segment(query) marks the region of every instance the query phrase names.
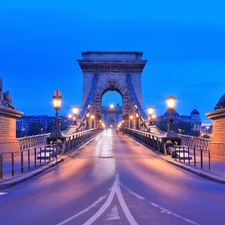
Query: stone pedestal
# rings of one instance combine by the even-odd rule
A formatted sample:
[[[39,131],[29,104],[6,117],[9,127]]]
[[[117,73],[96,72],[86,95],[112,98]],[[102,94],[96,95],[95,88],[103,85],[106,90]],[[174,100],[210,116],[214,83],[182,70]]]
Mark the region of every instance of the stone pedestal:
[[[220,156],[225,157],[225,108],[221,108],[219,109],[215,109],[214,111],[207,113],[206,114],[207,117],[213,120],[213,124],[212,139],[210,143],[209,141],[209,149],[212,155]]]
[[[2,106],[0,106],[0,153],[4,152],[17,151],[20,149],[19,144],[19,143],[16,138],[16,118],[17,118],[21,117],[23,113],[18,111],[14,109],[9,108]]]

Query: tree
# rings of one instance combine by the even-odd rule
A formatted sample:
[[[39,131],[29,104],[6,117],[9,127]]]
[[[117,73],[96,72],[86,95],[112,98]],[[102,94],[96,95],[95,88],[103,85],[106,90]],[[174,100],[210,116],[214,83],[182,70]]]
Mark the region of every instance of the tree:
[[[37,135],[41,133],[42,132],[41,129],[42,127],[43,129],[44,125],[40,123],[30,123],[29,128],[27,134],[28,136]]]
[[[156,126],[162,131],[166,132],[168,129],[168,120],[162,120],[157,122],[156,121]]]
[[[187,135],[191,135],[193,132],[193,124],[189,122],[186,122],[180,121],[176,123],[175,124],[175,130],[179,133],[185,134]],[[182,132],[179,132],[180,131]]]
[[[193,135],[195,135],[196,136],[199,132],[193,130],[193,124],[189,122],[179,121],[174,121],[174,123],[175,131],[180,134]],[[158,128],[162,131],[167,132],[168,128],[169,121],[167,120],[160,120],[162,121],[157,121],[156,124]]]
[[[46,129],[46,133],[48,133],[52,132],[55,124],[54,122],[50,122],[52,123],[48,123],[48,127]]]

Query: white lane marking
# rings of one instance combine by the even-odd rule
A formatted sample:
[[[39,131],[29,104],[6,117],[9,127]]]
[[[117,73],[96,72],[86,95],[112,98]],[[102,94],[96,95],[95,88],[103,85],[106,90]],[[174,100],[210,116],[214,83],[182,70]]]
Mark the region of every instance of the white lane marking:
[[[187,222],[193,224],[197,225],[198,223],[195,222],[191,220],[187,219],[184,217],[172,212],[172,211],[166,209],[154,203],[150,203],[151,205],[155,207],[160,209],[162,213],[163,212],[166,212],[164,213],[170,214]]]
[[[161,212],[165,213],[164,212],[168,214],[170,214],[187,222],[193,224],[197,225],[199,224],[195,222],[179,215],[175,213],[173,213],[173,212],[162,207],[155,203],[151,202],[149,203],[154,207],[158,208],[162,211]],[[134,192],[127,188],[126,188],[129,192],[138,198],[142,200],[144,200],[148,202],[146,199]]]
[[[5,192],[0,192],[0,195],[4,195],[8,193]]]
[[[90,209],[94,207],[99,203],[104,200],[107,196],[103,196],[101,197],[91,205],[85,209],[78,213],[63,221],[57,224],[57,225],[61,225],[65,224],[69,222],[80,215],[84,213],[89,211]]]
[[[119,215],[118,209],[116,205],[114,205],[111,211],[112,212],[107,215],[109,217],[105,219],[103,220],[116,220],[121,219]]]
[[[106,201],[101,207],[90,219],[86,221],[83,225],[89,225],[93,223],[100,215],[101,217],[101,215],[110,205],[112,201],[116,191],[116,181],[114,181],[114,183],[110,193]]]
[[[93,223],[97,218],[101,216],[110,205],[115,195],[117,195],[118,199],[122,209],[125,214],[127,219],[130,223],[132,225],[138,225],[136,221],[135,221],[126,204],[122,195],[122,193],[119,184],[119,174],[116,174],[113,186],[109,195],[109,196],[106,201],[103,205],[97,212],[97,213],[93,215],[90,219],[83,224],[84,225],[89,225]]]
[[[131,225],[138,225],[138,224],[135,220],[128,208],[126,204],[121,191],[120,186],[117,186],[117,191],[116,193],[121,206],[127,218],[127,219]]]
[[[129,189],[128,190],[129,192],[141,200],[145,200],[146,199],[136,193],[132,191]]]

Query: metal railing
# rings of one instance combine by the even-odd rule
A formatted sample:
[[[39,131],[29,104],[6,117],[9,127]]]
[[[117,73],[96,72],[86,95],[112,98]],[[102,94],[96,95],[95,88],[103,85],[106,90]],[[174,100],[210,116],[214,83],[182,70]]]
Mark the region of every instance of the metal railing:
[[[50,133],[45,133],[47,134],[42,134],[30,136],[26,136],[21,138],[17,138],[17,139],[19,142],[20,150],[29,149],[35,147],[39,145],[44,145],[46,142],[46,138],[50,136]]]
[[[40,151],[37,148],[28,149],[15,151],[11,152],[4,152],[0,154],[0,179],[3,179],[3,177],[6,179],[16,175],[17,174],[32,170],[52,161],[54,158],[49,157],[47,160],[47,151],[43,160],[40,158],[38,161],[37,156],[42,149],[43,151],[44,147],[40,147]]]
[[[144,131],[134,129],[130,129],[126,128],[127,129],[123,129],[123,132],[135,138],[156,150],[162,153],[166,154],[165,143],[166,141],[164,136],[158,136],[152,133],[151,133]]]
[[[164,136],[159,136],[148,132],[132,129],[123,129],[123,132],[131,136],[150,147],[164,154],[165,155],[170,154],[174,158],[180,162],[191,164],[196,167],[202,168],[206,169],[211,170],[211,156],[210,151],[208,147],[209,139],[204,138],[200,138],[184,135],[179,135],[178,138],[171,138]]]
[[[202,169],[206,169],[211,170],[211,156],[210,151],[208,148],[207,150],[202,148],[203,147],[192,147],[183,145],[181,146],[173,146],[174,152],[175,150],[177,155],[176,159],[180,162],[187,163],[196,167],[198,167]]]
[[[182,144],[190,147],[200,148],[206,150],[208,150],[208,145],[210,141],[210,139],[197,137],[186,135],[181,135],[179,134],[180,139],[181,137],[182,143]]]
[[[40,167],[50,162],[53,162],[57,160],[57,154],[62,155],[67,153],[71,151],[75,151],[81,146],[87,142],[93,137],[99,133],[103,129],[98,129],[96,128],[75,133],[67,137],[63,137],[64,141],[60,144],[54,145],[50,145],[56,153],[56,157],[48,157],[48,151],[44,151],[45,157],[37,159],[39,152],[46,149],[46,144],[49,134],[46,134],[21,138],[19,138],[20,144],[20,150],[11,152],[2,152],[0,155],[0,180],[5,179],[9,179],[17,174],[26,172]]]
[[[79,132],[75,133],[69,136],[65,137],[65,140],[63,146],[63,153],[66,153],[72,150],[75,150],[83,144],[90,140],[93,136],[97,135],[103,129],[95,128],[93,129],[86,130]]]

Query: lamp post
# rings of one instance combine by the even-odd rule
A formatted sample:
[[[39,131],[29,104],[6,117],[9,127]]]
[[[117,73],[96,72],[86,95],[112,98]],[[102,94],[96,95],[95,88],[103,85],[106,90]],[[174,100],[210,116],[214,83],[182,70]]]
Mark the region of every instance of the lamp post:
[[[56,146],[56,157],[57,159],[58,151],[58,147],[57,145],[58,137],[62,137],[61,130],[60,132],[59,121],[58,110],[59,110],[61,106],[61,102],[62,98],[61,93],[59,90],[55,90],[53,94],[53,102],[54,108],[56,111],[55,121],[55,125],[53,130],[50,136],[51,136],[54,141],[55,138],[56,142],[55,140]]]
[[[94,128],[94,120],[95,116],[93,115],[91,115],[92,124],[92,128]]]
[[[132,119],[133,121],[133,115],[130,115],[130,128],[133,129],[133,124]]]
[[[74,120],[74,125],[76,125],[76,117],[78,113],[78,106],[73,106],[73,109],[72,107],[74,118],[73,117]]]
[[[139,116],[137,112],[136,115],[136,129],[139,130],[140,130],[139,123]]]
[[[86,125],[85,129],[88,130],[89,128],[89,120],[88,122],[89,118],[89,113],[87,113],[86,116]]]
[[[154,107],[153,106],[149,106],[148,108],[149,120],[149,126],[150,126],[154,125],[152,120],[153,118],[154,113],[153,115],[154,112]]]
[[[169,123],[168,127],[167,136],[175,136],[176,138],[177,134],[176,132],[175,132],[173,120],[173,116],[172,114],[175,107],[175,102],[176,98],[172,96],[166,98],[168,109],[170,113],[169,119]]]

